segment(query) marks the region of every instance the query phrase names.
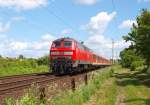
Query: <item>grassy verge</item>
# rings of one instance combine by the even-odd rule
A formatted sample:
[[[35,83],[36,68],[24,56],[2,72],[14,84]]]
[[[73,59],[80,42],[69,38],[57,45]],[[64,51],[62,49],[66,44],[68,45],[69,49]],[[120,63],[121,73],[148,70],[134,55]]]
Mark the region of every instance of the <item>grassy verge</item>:
[[[104,81],[110,77],[110,72],[111,74],[110,70],[105,70],[101,73],[97,73],[97,74],[93,80],[91,80],[87,86],[84,86],[74,92],[68,91],[70,92],[65,92],[65,93],[59,96],[58,96],[51,101],[50,105],[80,105],[84,103],[89,100],[92,95],[99,89],[100,89],[101,85],[105,82]]]
[[[142,73],[137,71],[131,71],[127,69],[122,68],[119,66],[114,66],[113,69],[109,69],[107,68],[100,73],[96,73],[94,78],[90,81],[89,81],[88,85],[84,86],[73,92],[71,91],[67,91],[59,94],[51,99],[48,100],[50,101],[45,103],[47,104],[38,104],[41,105],[150,105],[150,79],[150,74],[146,73]],[[8,100],[7,104],[5,105],[37,105],[37,101],[38,101],[35,97],[31,95],[28,95],[24,97],[23,96],[22,100],[15,102],[12,104],[9,103],[12,102]]]
[[[86,105],[115,105],[117,92],[116,88],[115,79],[114,78],[110,78],[106,80],[105,81],[98,91],[97,91],[87,103],[84,104]]]
[[[42,66],[30,67],[26,66],[28,67],[19,66],[11,66],[4,68],[0,68],[0,77],[3,76],[17,75],[22,74],[36,73],[39,72],[47,72],[48,70],[48,66],[44,65],[40,65]]]
[[[145,86],[134,86],[130,85],[126,87],[125,86],[125,90],[127,94],[126,93],[126,98],[125,103],[127,103],[127,105],[150,105],[150,92],[148,88],[145,88]],[[138,81],[135,81],[135,83],[138,83]]]
[[[125,94],[124,105],[150,105],[150,90],[148,86],[146,85],[149,84],[150,84],[150,78],[149,74],[145,73],[143,73],[135,71],[131,71],[127,69],[120,68],[120,70],[115,73],[115,76],[117,80],[117,82],[116,82],[119,87],[123,87],[121,88],[123,89]]]
[[[73,91],[75,92],[69,91],[61,93],[52,99],[49,101],[51,102],[37,103],[38,102],[37,98],[36,93],[34,95],[34,91],[26,94],[23,98],[19,101],[6,100],[6,101],[5,105],[38,105],[36,104],[41,105],[80,105],[89,100],[92,95],[99,89],[100,89],[103,83],[109,78],[110,78],[111,74],[110,69],[106,68],[108,69],[106,69],[102,72],[100,73],[96,73],[94,79],[90,81],[89,81],[88,85],[84,86],[83,86],[77,90]],[[108,101],[112,101],[111,99]],[[110,92],[112,90],[111,88]],[[111,94],[113,94],[112,92]]]
[[[46,63],[43,63],[43,61],[39,61],[40,57],[39,59],[23,59],[7,58],[0,58],[0,76],[6,76],[13,75],[26,74],[33,73],[44,72],[48,71],[48,65],[47,61]]]

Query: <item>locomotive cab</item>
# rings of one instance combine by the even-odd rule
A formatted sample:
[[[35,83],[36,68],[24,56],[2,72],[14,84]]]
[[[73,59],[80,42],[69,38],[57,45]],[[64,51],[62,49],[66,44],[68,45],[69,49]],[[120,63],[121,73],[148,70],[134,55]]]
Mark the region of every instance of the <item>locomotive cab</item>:
[[[53,41],[50,51],[50,57],[51,61],[50,66],[52,70],[53,73],[56,74],[60,75],[61,74],[69,73],[71,71],[74,57],[75,49],[75,44],[74,40],[73,40],[69,38],[63,38]]]

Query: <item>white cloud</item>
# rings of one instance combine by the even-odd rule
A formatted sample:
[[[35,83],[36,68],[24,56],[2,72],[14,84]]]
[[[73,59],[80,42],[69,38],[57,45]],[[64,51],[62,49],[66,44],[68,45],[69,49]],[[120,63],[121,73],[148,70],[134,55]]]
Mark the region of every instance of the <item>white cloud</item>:
[[[46,33],[48,34],[46,34],[41,37],[42,41],[47,41],[48,42],[53,40],[56,39],[53,35]]]
[[[41,6],[45,6],[47,4],[48,0],[0,0],[0,7],[14,8],[18,10],[27,10],[39,7]]]
[[[134,20],[126,20],[122,22],[119,26],[120,29],[125,29],[132,28],[134,22],[135,25],[137,25],[137,22]]]
[[[97,0],[74,0],[78,3],[84,5],[91,5],[96,4]]]
[[[6,38],[6,39],[0,42],[0,54],[4,55],[5,56],[18,56],[19,54],[23,54],[24,56],[31,57],[37,57],[45,55],[43,54],[48,54],[49,52],[50,46],[52,42],[52,41],[56,39],[55,37],[49,34],[46,34],[40,37],[42,38],[39,41],[31,42],[20,41],[12,40]]]
[[[51,45],[52,41],[56,39],[57,38],[49,34],[46,34],[42,36],[40,41],[32,43],[33,44],[31,49],[36,50],[42,51],[40,50],[44,51],[48,51]]]
[[[111,40],[106,38],[102,35],[96,35],[89,37],[86,43],[91,44],[89,45],[93,45],[93,47],[101,46],[102,47],[107,48],[111,48]]]
[[[106,58],[111,58],[112,54],[111,56],[112,52],[112,40],[108,38],[104,37],[104,35],[93,35],[95,36],[90,36],[86,42],[85,44],[90,48],[97,54],[101,56],[108,57]],[[115,58],[118,58],[119,56],[119,52],[123,50],[123,49],[128,47],[131,43],[130,42],[126,42],[123,40],[119,40],[117,41],[113,41],[115,42],[114,45]],[[117,56],[116,54],[117,51]]]
[[[1,21],[4,19],[0,18],[0,33],[4,33],[9,31],[11,27],[11,26],[13,23],[13,22],[25,20],[25,18],[21,16],[14,16],[16,17],[11,17],[11,19],[7,22],[5,23]]]
[[[14,42],[10,42],[7,46],[6,48],[10,50],[16,51],[19,50],[23,50],[27,48],[28,47],[28,43],[27,42],[23,42],[15,41]]]
[[[116,12],[113,12],[109,14],[106,12],[101,12],[96,15],[97,16],[91,17],[90,21],[85,27],[88,31],[89,32],[92,34],[102,34],[105,30],[109,22],[113,19],[116,14]]]
[[[98,54],[99,55],[106,57],[111,58],[112,44],[112,40],[111,38],[107,38],[104,34],[104,33],[106,30],[109,24],[112,20],[116,14],[116,12],[109,13],[105,12],[101,12],[99,13],[95,16],[91,17],[90,21],[89,22],[85,27],[90,35],[85,42],[85,46],[86,45],[90,48],[94,50],[94,52]],[[115,41],[114,48],[115,46],[115,51],[120,51],[124,48],[129,46],[130,44],[131,43],[126,43],[126,42],[122,40],[117,40],[119,41]]]
[[[9,31],[11,23],[12,22],[8,22],[5,24],[1,22],[0,23],[0,32],[3,32],[1,33]]]

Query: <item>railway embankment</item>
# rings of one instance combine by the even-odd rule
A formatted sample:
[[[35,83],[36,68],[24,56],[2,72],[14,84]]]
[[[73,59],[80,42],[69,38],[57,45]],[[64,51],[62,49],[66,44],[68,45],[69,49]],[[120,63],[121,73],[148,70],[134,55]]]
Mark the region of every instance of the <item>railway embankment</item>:
[[[104,80],[105,80],[110,77],[110,68],[106,68],[98,70],[92,72],[84,73],[71,76],[67,76],[67,78],[62,76],[60,78],[57,82],[54,81],[49,84],[48,88],[43,87],[32,89],[31,88],[29,92],[26,92],[23,97],[18,99],[17,101],[13,101],[9,99],[8,98],[5,102],[6,105],[12,105],[6,103],[13,103],[13,105],[17,103],[22,104],[25,102],[27,104],[31,102],[33,105],[38,103],[39,105],[41,101],[45,105],[49,104],[52,105],[60,105],[58,104],[65,105],[78,105],[83,103],[90,99],[90,97],[99,87],[99,86],[103,84]],[[39,93],[40,91],[40,95]]]
[[[48,90],[51,91],[50,93],[46,90],[42,90],[42,87],[40,91],[44,91],[49,94],[40,94],[40,98],[35,88],[34,89],[30,88],[30,92],[26,92],[26,93],[23,97],[18,100],[17,104],[24,104],[24,105],[32,103],[32,105],[42,104],[43,105],[150,105],[150,78],[149,80],[150,74],[148,73],[143,73],[140,71],[131,71],[128,69],[122,68],[119,66],[114,66],[111,68],[106,68],[102,70],[92,72],[89,80],[85,82],[86,78],[79,78],[83,74],[78,75],[78,80],[79,81],[74,84],[74,80],[70,78],[66,79],[69,81],[71,87],[69,88],[65,87],[60,90],[60,89],[54,87],[59,87],[62,85],[70,86],[66,83],[62,84],[58,86],[57,86],[58,84],[54,82],[49,86]],[[7,103],[15,103],[15,104],[5,104],[8,105],[16,105],[16,101],[14,102],[7,100]],[[86,76],[84,77],[88,77],[90,76]]]
[[[96,93],[91,97],[89,101],[88,101],[83,105],[150,105],[150,74],[148,73],[144,73],[140,71],[131,71],[128,69],[122,68],[118,66],[119,67],[114,67],[114,72],[112,76],[104,82],[104,83]]]

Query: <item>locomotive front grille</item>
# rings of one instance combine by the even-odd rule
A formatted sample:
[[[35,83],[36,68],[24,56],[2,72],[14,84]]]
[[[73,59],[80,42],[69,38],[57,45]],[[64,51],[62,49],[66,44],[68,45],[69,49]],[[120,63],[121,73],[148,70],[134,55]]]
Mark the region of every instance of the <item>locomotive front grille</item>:
[[[57,66],[60,65],[71,65],[73,63],[71,59],[61,58],[62,59],[58,59],[52,60],[51,64],[56,66],[57,64]]]

